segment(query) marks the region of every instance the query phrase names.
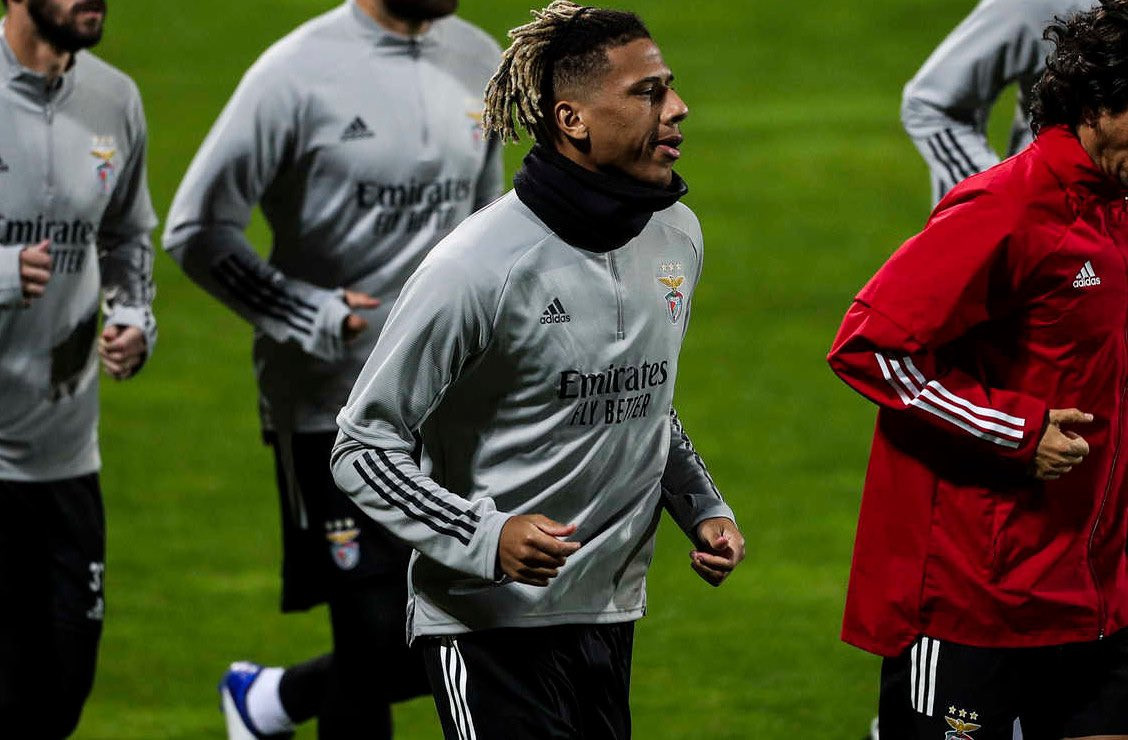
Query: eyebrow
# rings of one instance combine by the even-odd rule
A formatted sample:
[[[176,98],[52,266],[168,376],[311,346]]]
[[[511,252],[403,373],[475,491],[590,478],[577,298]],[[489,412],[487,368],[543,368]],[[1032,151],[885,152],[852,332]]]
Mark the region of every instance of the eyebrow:
[[[653,75],[637,80],[634,84],[635,86],[653,82],[665,85],[668,85],[673,82],[675,78],[672,72],[671,72],[664,76]]]

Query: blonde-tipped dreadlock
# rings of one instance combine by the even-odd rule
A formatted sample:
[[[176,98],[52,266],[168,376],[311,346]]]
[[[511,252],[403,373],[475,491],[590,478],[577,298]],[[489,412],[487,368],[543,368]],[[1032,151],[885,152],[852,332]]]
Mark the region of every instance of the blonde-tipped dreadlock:
[[[533,21],[509,31],[508,37],[513,41],[503,55],[498,69],[488,83],[485,95],[484,128],[506,142],[519,141],[518,125],[544,144],[551,140],[550,127],[545,117],[552,102],[544,97],[551,96],[562,72],[557,62],[563,59],[577,59],[603,50],[606,46],[649,35],[641,21],[632,13],[581,6],[569,0],[554,0],[545,9],[532,11]]]

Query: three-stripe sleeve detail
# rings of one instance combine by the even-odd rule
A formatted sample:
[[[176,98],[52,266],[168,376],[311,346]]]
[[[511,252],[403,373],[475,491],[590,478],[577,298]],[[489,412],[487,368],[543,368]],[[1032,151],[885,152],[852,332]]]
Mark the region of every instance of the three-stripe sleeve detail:
[[[212,266],[210,271],[214,278],[230,291],[233,296],[263,314],[279,320],[299,333],[311,334],[318,308],[299,297],[288,293],[252,268],[244,264],[232,253]]]
[[[957,183],[974,174],[978,171],[970,161],[957,156],[945,134],[947,130],[936,133],[927,139],[927,143],[934,156],[945,168],[953,178],[953,183]],[[950,141],[955,141],[954,137],[950,137]],[[964,152],[961,147],[960,152]]]
[[[964,149],[951,129],[945,129],[943,133],[947,136],[949,142],[952,148],[959,156],[967,167],[971,175],[981,170],[974,162]]]
[[[912,646],[910,653],[910,700],[913,710],[927,716],[933,716],[936,690],[936,678],[940,647],[940,641],[923,636],[919,641]]]
[[[692,460],[695,464],[708,483],[712,493],[718,500],[724,500],[717,487],[704,462],[696,450],[685,431],[675,410],[671,408],[670,416],[671,420],[671,433],[676,440],[690,452]]]
[[[939,418],[976,437],[1010,449],[1019,449],[1025,436],[1025,419],[1015,417],[994,409],[977,405],[948,390],[938,380],[927,380],[908,356],[898,359],[890,355],[875,353],[876,360],[884,378],[895,391],[906,407],[916,407]]]
[[[455,640],[451,639],[449,645],[441,643],[439,648],[444,684],[448,698],[451,715],[457,731],[459,740],[476,740],[476,733],[467,698],[467,673],[465,663]]]
[[[934,159],[942,165],[947,172],[950,179],[951,183],[955,184],[964,179],[954,171],[951,164],[946,160],[939,150],[932,138],[926,140],[926,144],[932,154]],[[942,188],[947,191],[948,187],[941,177],[942,185],[947,186]]]
[[[398,509],[407,516],[426,525],[434,531],[451,537],[468,546],[476,531],[479,515],[468,509],[461,509],[444,500],[422,486],[399,470],[383,450],[375,450],[379,465],[370,452],[364,452],[360,459],[354,461],[353,467],[369,487],[390,505]]]

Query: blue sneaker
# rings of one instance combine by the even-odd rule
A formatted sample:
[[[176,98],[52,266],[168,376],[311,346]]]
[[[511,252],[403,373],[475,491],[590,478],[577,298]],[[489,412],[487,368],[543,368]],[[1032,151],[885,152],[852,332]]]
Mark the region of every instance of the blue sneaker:
[[[255,740],[292,738],[294,733],[285,733],[268,735],[262,733],[256,728],[249,715],[246,702],[248,691],[263,670],[263,666],[251,662],[242,661],[231,664],[218,685],[221,701],[221,708],[225,717],[228,740]]]

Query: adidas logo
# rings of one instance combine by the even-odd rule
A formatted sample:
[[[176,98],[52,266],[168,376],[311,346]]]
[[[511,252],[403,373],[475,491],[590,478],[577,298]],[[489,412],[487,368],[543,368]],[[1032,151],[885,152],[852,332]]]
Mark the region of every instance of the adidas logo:
[[[571,321],[571,317],[567,312],[559,298],[554,298],[543,313],[540,319],[540,324],[552,324],[567,323]]]
[[[357,116],[342,133],[341,141],[350,141],[374,137],[374,133],[368,128],[363,119]]]
[[[10,168],[4,160],[0,157],[0,173],[4,173],[8,172]]]
[[[1091,261],[1086,261],[1084,265],[1077,275],[1073,283],[1073,288],[1081,288],[1100,285],[1102,280],[1095,274],[1092,266]]]

